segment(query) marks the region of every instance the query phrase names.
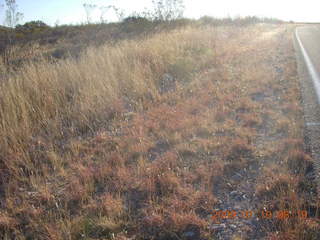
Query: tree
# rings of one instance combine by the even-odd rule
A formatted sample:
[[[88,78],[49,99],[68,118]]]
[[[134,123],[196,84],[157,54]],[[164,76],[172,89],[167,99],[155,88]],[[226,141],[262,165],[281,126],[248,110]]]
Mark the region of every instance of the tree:
[[[98,9],[100,9],[100,21],[101,23],[105,23],[106,21],[104,17],[105,17],[105,15],[109,10],[110,8],[111,10],[112,6],[102,6]]]
[[[4,24],[8,27],[9,27],[6,31],[3,39],[1,39],[0,50],[2,60],[5,65],[9,65],[10,61],[13,57],[14,54],[13,45],[16,39],[15,40],[15,35],[14,28],[19,22],[23,17],[22,13],[18,11],[18,5],[17,5],[15,0],[5,0],[5,19]]]
[[[154,19],[157,20],[164,21],[168,21],[180,18],[182,17],[185,9],[184,2],[183,0],[152,0],[153,5],[154,9]]]
[[[5,0],[6,11],[5,14],[5,25],[11,28],[14,28],[19,22],[23,18],[23,14],[20,12],[18,12],[18,5],[17,5],[15,0]]]
[[[15,30],[16,30],[16,34],[20,34],[24,36],[25,38],[27,35],[31,35],[39,33],[46,30],[50,28],[48,25],[43,22],[39,20],[38,21],[34,21],[26,22],[25,24],[21,25],[20,24],[16,25]]]
[[[123,21],[125,17],[125,13],[123,9],[118,8],[114,6],[111,7],[113,8],[116,15],[119,21],[121,22]]]
[[[90,24],[92,19],[91,18],[92,13],[97,7],[97,5],[91,4],[85,4],[87,3],[83,4],[84,9],[85,9],[87,21],[87,24]]]

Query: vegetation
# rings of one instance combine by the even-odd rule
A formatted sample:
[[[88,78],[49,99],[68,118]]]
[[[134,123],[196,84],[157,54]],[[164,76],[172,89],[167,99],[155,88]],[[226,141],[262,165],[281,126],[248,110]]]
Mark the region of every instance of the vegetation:
[[[53,60],[66,58],[70,56],[77,57],[89,46],[100,46],[106,43],[113,44],[123,40],[134,39],[145,39],[155,34],[192,26],[198,28],[206,25],[213,26],[240,26],[244,27],[254,23],[281,23],[280,21],[272,19],[259,19],[254,17],[250,17],[235,19],[225,18],[227,19],[217,19],[209,17],[204,17],[198,20],[180,19],[169,22],[156,20],[150,20],[137,14],[126,18],[122,22],[105,24],[106,23],[74,26],[68,26],[66,25],[51,27],[40,21],[34,21],[28,22],[22,25],[18,24],[13,31],[8,28],[0,29],[0,52],[3,64],[7,66],[15,69],[21,65],[25,61],[38,59],[39,57]],[[8,33],[11,37],[8,42]]]
[[[15,0],[5,0],[6,11],[5,14],[5,25],[11,28],[14,28],[19,22],[23,17],[23,14],[20,12],[18,12],[18,5],[17,5]]]
[[[252,206],[258,211],[266,208],[274,212],[282,209],[307,210],[312,218],[276,219],[238,226],[239,230],[251,239],[266,237],[273,239],[319,239],[319,222],[317,193],[313,182],[308,178],[313,170],[313,161],[303,148],[302,113],[292,39],[293,26],[267,19],[248,18],[219,20],[207,17],[198,20],[178,19],[160,19],[152,20],[139,16],[132,16],[119,23],[50,27],[38,21],[15,26],[15,42],[10,47],[12,54],[9,61],[3,62],[0,83],[0,234],[2,239],[207,239],[213,239],[221,233],[212,220],[212,211],[222,206],[232,208],[247,201],[227,201],[226,197],[243,185],[251,188]],[[237,231],[228,237],[241,240]]]
[[[184,12],[184,8],[185,8],[183,0],[153,0],[154,9],[153,18],[157,20],[168,21],[177,19],[182,18]]]

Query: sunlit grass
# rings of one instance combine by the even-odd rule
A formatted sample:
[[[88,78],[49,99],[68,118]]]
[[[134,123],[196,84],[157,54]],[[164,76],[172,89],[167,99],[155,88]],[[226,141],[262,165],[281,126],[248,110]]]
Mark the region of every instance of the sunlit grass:
[[[0,213],[0,234],[5,240],[16,236],[20,239],[102,239],[128,239],[132,237],[139,239],[181,239],[191,226],[205,238],[215,236],[210,227],[210,214],[217,202],[214,192],[219,179],[224,179],[236,170],[246,167],[252,160],[259,161],[264,157],[276,157],[289,165],[279,169],[285,181],[292,182],[289,170],[310,160],[302,151],[299,144],[302,140],[301,128],[302,124],[296,79],[285,84],[288,90],[279,109],[264,99],[264,94],[272,96],[277,93],[272,91],[283,88],[282,83],[278,83],[275,70],[270,63],[278,52],[279,40],[284,36],[288,44],[291,40],[285,32],[287,27],[261,24],[244,27],[235,26],[223,27],[188,27],[158,34],[143,40],[125,40],[113,45],[108,44],[97,48],[90,47],[77,59],[70,58],[53,63],[45,60],[25,65],[13,74],[7,75],[1,83],[0,94],[0,172],[4,194],[1,199],[3,208]],[[257,195],[270,194],[279,198],[284,195],[265,192],[265,185],[272,186],[276,180],[269,180],[272,165],[267,167],[263,176],[267,181],[256,186]],[[277,144],[258,138],[270,129],[271,133],[278,133]],[[295,75],[295,62],[287,59],[285,75]],[[270,126],[265,125],[267,117],[274,120]],[[296,146],[295,151],[287,150],[286,145]],[[287,54],[294,54],[289,45]]]

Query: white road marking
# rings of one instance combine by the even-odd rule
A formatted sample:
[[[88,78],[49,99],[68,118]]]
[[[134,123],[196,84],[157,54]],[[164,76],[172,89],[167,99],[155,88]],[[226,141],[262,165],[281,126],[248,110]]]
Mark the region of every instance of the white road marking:
[[[306,63],[309,73],[312,79],[317,96],[319,105],[320,103],[320,79],[319,75],[316,70],[309,56],[304,47],[298,34],[298,27],[295,32],[296,38],[298,42],[302,52],[302,54]]]
[[[298,28],[296,28],[295,35],[301,50],[308,69],[310,76],[312,79],[315,91],[317,96],[318,102],[320,105],[320,80],[319,75],[316,70],[313,63],[312,62],[304,47],[298,34]],[[314,160],[314,164],[316,175],[317,188],[317,192],[320,193],[320,163],[319,156],[320,154],[318,150],[314,148],[314,145],[312,148],[312,154],[315,159]],[[314,123],[310,122],[306,124],[310,124],[312,126],[320,126],[319,123],[315,122]],[[318,145],[318,143],[314,141],[313,145],[314,144]]]

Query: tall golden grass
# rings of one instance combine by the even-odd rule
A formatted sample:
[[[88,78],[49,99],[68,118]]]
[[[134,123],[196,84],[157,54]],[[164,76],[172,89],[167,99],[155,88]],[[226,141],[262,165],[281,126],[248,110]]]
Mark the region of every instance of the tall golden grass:
[[[26,140],[35,134],[44,133],[60,136],[64,122],[68,122],[76,128],[85,128],[105,118],[108,110],[113,108],[114,102],[125,96],[135,102],[147,97],[157,99],[159,95],[160,80],[165,72],[174,75],[179,81],[184,81],[183,77],[193,71],[200,71],[199,67],[213,58],[212,49],[209,49],[215,30],[209,28],[200,30],[188,29],[173,32],[169,34],[163,33],[149,39],[141,41],[124,41],[114,46],[105,45],[99,48],[88,48],[79,60],[69,59],[52,64],[44,61],[39,63],[25,65],[19,72],[8,76],[1,84],[1,108],[0,112],[1,120],[1,146],[14,146]],[[176,71],[179,67],[180,72]]]

